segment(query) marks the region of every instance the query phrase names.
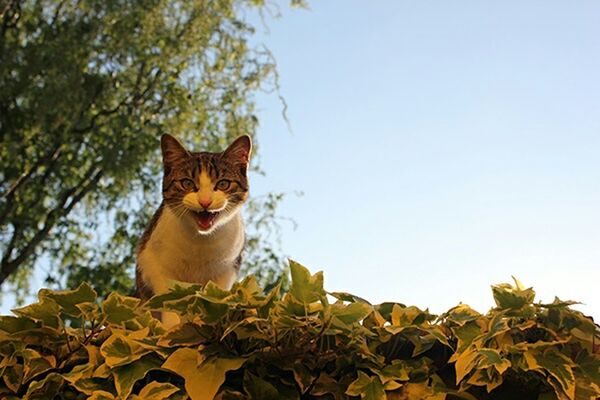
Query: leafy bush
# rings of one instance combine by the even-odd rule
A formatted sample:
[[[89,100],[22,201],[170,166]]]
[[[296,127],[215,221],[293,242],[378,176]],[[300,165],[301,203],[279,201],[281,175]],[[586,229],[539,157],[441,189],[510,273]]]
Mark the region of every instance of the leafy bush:
[[[594,399],[600,396],[600,368],[599,329],[589,318],[569,308],[572,302],[534,303],[534,292],[518,283],[492,286],[497,307],[484,315],[462,304],[437,317],[417,308],[395,303],[373,305],[348,293],[329,293],[324,290],[322,272],[311,276],[306,268],[291,262],[291,290],[283,294],[279,286],[265,295],[252,276],[235,285],[231,291],[224,291],[213,285],[183,285],[140,306],[139,300],[113,293],[99,305],[94,291],[86,283],[71,291],[40,290],[38,303],[14,310],[15,316],[0,317],[0,398],[11,399],[202,399],[399,399]],[[183,322],[167,332],[151,313],[162,309],[179,313]]]

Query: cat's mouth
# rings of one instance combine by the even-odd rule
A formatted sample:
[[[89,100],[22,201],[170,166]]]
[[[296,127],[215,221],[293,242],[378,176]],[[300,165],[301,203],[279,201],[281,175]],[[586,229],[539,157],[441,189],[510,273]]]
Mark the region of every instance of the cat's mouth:
[[[217,217],[220,213],[219,212],[201,211],[193,211],[193,215],[196,222],[199,228],[203,230],[209,230],[213,226],[215,221]]]

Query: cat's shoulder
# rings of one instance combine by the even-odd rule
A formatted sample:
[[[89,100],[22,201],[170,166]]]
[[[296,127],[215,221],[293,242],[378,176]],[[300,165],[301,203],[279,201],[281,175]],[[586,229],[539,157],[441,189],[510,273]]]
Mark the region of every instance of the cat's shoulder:
[[[157,226],[160,219],[164,212],[165,205],[163,201],[161,203],[153,215],[138,243],[137,250],[138,255],[142,251],[143,251]]]

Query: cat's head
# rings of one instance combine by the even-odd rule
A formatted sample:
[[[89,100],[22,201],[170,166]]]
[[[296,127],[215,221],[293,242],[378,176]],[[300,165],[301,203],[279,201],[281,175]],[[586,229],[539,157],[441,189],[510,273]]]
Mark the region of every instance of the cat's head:
[[[186,150],[180,142],[171,135],[165,134],[161,138],[161,145],[164,169],[163,186],[163,202],[176,216],[194,227],[200,234],[209,234],[228,221],[237,213],[248,196],[248,187],[247,170],[252,147],[251,137],[244,135],[234,140],[225,151],[217,153],[205,152],[193,152]]]

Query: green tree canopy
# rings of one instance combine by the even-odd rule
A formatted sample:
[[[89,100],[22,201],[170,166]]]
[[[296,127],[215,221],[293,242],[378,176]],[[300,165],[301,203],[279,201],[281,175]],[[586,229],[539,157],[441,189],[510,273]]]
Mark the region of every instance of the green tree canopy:
[[[34,267],[41,260],[48,261],[47,282],[53,284],[90,280],[101,293],[107,289],[127,291],[132,287],[133,247],[140,232],[161,198],[157,184],[160,171],[158,136],[169,131],[195,148],[218,150],[239,134],[256,135],[257,123],[254,95],[258,90],[276,87],[275,64],[268,50],[248,43],[255,31],[247,16],[249,10],[261,12],[266,6],[262,0],[49,0],[29,1],[11,0],[0,6],[0,281],[5,291],[9,281],[19,291],[26,289]],[[274,266],[277,262],[272,249],[258,253],[252,250],[269,245],[256,232],[272,228],[277,195],[272,195],[259,205],[251,203],[252,219],[259,228],[251,238],[251,260]]]

